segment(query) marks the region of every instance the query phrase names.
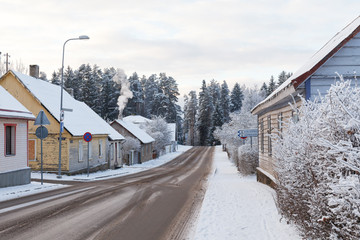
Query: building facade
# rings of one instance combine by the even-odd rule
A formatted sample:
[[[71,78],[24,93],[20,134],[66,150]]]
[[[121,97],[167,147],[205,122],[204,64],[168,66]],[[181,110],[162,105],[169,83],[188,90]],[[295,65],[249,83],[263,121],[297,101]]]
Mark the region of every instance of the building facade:
[[[28,165],[29,158],[28,153],[28,131],[29,121],[35,120],[34,115],[28,110],[1,86],[0,87],[0,187],[6,187],[26,184],[30,183],[31,174],[31,170]]]
[[[72,109],[64,113],[64,127],[62,135],[61,154],[61,171],[68,174],[84,171],[87,167],[87,159],[88,145],[90,149],[89,160],[90,167],[94,169],[101,168],[105,169],[109,167],[114,167],[121,155],[121,142],[125,139],[84,103],[76,100],[64,90],[63,103],[65,108]],[[42,110],[43,110],[50,123],[47,127],[49,134],[43,141],[43,167],[45,171],[53,172],[57,172],[59,163],[59,142],[60,120],[60,86],[32,77],[14,71],[10,71],[0,78],[0,86],[2,86],[35,116]],[[29,153],[29,166],[34,170],[40,170],[40,140],[36,137],[35,132],[37,127],[33,123],[29,123],[29,133],[28,137]],[[93,138],[89,145],[83,140],[83,136],[86,132],[90,132]]]
[[[290,103],[298,107],[301,103],[299,95],[303,96],[307,100],[314,100],[319,94],[323,96],[334,82],[340,80],[339,75],[342,75],[344,79],[351,79],[353,85],[357,85],[357,73],[360,73],[360,16],[352,22],[338,33],[331,39],[317,52],[296,72],[286,81],[264,100],[257,105],[252,110],[252,114],[259,116],[258,117],[259,145],[259,166],[257,170],[257,177],[259,181],[271,185],[276,185],[276,160],[272,156],[272,144],[270,134],[278,132],[286,134],[283,122],[293,118],[294,121],[300,117],[290,105]]]

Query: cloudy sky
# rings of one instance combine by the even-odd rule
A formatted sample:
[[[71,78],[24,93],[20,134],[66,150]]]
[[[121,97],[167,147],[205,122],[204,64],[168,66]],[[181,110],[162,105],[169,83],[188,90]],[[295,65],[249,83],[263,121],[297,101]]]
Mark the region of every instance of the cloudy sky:
[[[66,44],[65,63],[75,69],[83,63],[96,64],[102,68],[110,67],[121,68],[129,75],[135,71],[140,75],[148,76],[153,73],[165,72],[177,80],[182,95],[192,90],[198,90],[203,79],[209,81],[213,79],[220,81],[226,80],[231,88],[235,82],[249,86],[260,85],[272,75],[278,75],[282,70],[294,72],[332,37],[360,14],[360,0],[354,0],[161,0],[36,0],[32,1],[22,0],[0,0],[1,18],[0,25],[1,33],[0,38],[1,64],[5,59],[3,53],[10,53],[12,63],[21,61],[24,65],[37,64],[50,78],[53,71],[61,67],[62,47],[65,40],[87,34],[91,40],[70,42]]]

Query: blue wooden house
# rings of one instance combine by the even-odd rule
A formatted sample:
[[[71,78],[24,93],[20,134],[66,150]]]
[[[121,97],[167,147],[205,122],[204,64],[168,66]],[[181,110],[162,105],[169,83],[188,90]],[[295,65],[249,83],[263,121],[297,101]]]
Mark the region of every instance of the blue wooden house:
[[[360,17],[358,17],[338,33],[331,39],[318,51],[297,71],[271,94],[252,109],[252,114],[258,115],[259,147],[259,166],[257,170],[257,180],[270,185],[276,184],[276,174],[274,171],[274,160],[272,157],[272,150],[270,134],[276,130],[283,131],[283,127],[281,122],[287,119],[297,117],[288,103],[293,101],[293,96],[300,105],[299,93],[307,99],[313,100],[316,96],[325,95],[332,84],[339,79],[340,74],[346,79],[352,79],[355,85],[360,71]]]

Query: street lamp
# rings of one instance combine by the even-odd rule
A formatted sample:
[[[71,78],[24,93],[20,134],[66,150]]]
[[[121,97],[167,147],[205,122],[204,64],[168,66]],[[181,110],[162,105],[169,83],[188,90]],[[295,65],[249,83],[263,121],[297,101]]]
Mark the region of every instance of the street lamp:
[[[63,123],[64,117],[63,98],[63,90],[64,86],[63,81],[64,60],[65,47],[66,43],[72,40],[86,40],[90,38],[86,35],[82,35],[77,38],[71,38],[65,41],[63,45],[62,61],[61,76],[61,90],[60,109],[60,122],[59,141],[59,159],[58,174],[57,178],[62,178],[61,173],[61,148],[62,138],[62,134],[64,127],[64,121]]]

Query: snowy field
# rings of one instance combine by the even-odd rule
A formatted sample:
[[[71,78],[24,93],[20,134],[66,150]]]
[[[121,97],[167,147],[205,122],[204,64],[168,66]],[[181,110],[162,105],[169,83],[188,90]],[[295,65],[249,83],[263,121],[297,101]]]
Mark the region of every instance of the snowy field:
[[[89,177],[85,174],[74,175],[72,176],[63,175],[61,180],[70,181],[91,181],[102,180],[122,176],[139,172],[143,171],[159,166],[168,162],[175,158],[186,151],[192,147],[190,146],[186,146],[178,145],[178,149],[177,152],[168,153],[156,159],[140,164],[129,166],[125,166],[122,168],[111,170],[101,171],[89,174]],[[11,187],[4,188],[0,188],[0,202],[29,195],[52,190],[59,188],[66,187],[66,185],[45,183],[42,185],[38,182],[33,182],[26,185]],[[44,180],[59,180],[56,178],[57,174],[44,173],[43,176]],[[32,172],[31,178],[36,179],[41,179],[41,172]]]
[[[241,239],[252,240],[262,239],[271,240],[293,240],[301,239],[293,226],[287,225],[284,221],[280,223],[280,216],[275,205],[275,191],[267,186],[256,182],[255,176],[243,177],[238,173],[234,164],[229,161],[226,153],[222,151],[219,145],[215,151],[214,158],[213,175],[209,177],[209,181],[203,204],[198,219],[197,226],[191,235],[190,239],[201,240],[218,240],[222,239],[231,240],[237,240]]]

